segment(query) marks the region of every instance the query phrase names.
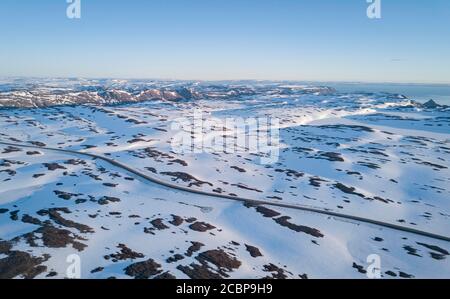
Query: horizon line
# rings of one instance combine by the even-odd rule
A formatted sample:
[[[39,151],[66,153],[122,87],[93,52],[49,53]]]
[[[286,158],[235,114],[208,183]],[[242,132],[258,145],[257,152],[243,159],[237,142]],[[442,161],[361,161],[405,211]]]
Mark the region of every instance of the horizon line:
[[[96,80],[135,80],[133,81],[142,80],[164,81],[207,82],[237,82],[241,81],[262,82],[287,82],[310,83],[330,83],[353,84],[382,84],[405,85],[437,85],[450,86],[450,82],[426,82],[396,81],[382,81],[348,80],[331,80],[297,79],[253,79],[249,78],[225,79],[189,79],[146,77],[121,77],[99,76],[27,76],[23,75],[5,76],[0,75],[0,78],[7,79],[73,79]]]

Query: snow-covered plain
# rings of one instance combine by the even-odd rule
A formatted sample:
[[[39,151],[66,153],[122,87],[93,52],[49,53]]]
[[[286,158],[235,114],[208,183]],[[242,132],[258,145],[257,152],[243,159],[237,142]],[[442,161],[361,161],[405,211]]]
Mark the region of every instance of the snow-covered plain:
[[[312,207],[389,223],[450,237],[450,108],[442,106],[428,108],[400,95],[367,93],[341,94],[329,88],[256,82],[214,84],[165,82],[162,93],[173,95],[168,99],[162,98],[113,106],[93,105],[58,106],[29,109],[0,109],[0,142],[35,145],[36,149],[0,144],[0,277],[65,278],[68,265],[66,258],[74,253],[81,257],[81,278],[92,278],[367,278],[368,256],[379,255],[381,263],[381,277],[386,278],[450,278],[449,242],[365,223],[303,211],[266,205],[254,206],[222,198],[189,193],[154,184],[99,159],[45,149],[56,148],[102,155],[164,181],[203,191],[270,202]],[[173,120],[193,115],[195,111],[202,111],[203,117],[220,119],[272,116],[280,119],[280,153],[278,161],[272,164],[261,164],[260,155],[246,152],[177,153],[172,146]],[[140,82],[125,86],[107,86],[133,95],[136,84],[140,89],[135,94],[146,94]],[[185,84],[196,99],[179,100]],[[89,82],[82,81],[75,88],[89,89]],[[58,82],[46,95],[62,88]],[[146,83],[151,88],[158,88],[157,83]]]

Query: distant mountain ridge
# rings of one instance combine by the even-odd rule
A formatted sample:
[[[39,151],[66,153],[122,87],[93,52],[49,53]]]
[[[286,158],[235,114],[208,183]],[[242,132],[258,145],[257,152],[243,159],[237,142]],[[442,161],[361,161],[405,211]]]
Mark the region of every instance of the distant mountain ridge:
[[[178,101],[186,99],[196,99],[200,98],[200,94],[190,90],[184,89],[177,91],[151,89],[135,93],[124,90],[115,89],[105,90],[101,89],[96,91],[51,90],[12,91],[0,93],[0,107],[17,108],[32,108],[67,105],[80,105],[85,104],[108,105],[127,103],[134,103],[152,100],[171,101]]]
[[[265,92],[282,95],[303,94],[328,94],[336,92],[333,88],[318,86],[306,86],[278,84],[259,84],[237,83],[230,84],[162,81],[161,82],[151,81],[147,82],[143,81],[111,80],[105,81],[68,79],[67,81],[61,80],[28,80],[3,84],[4,88],[0,88],[0,108],[38,108],[69,105],[112,105],[150,101],[166,101],[171,102],[188,101],[204,99],[222,99],[251,96]]]

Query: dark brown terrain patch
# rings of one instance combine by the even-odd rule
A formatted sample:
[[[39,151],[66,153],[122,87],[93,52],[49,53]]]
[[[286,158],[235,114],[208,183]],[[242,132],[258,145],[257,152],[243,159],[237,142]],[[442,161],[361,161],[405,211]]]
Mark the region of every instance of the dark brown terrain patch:
[[[170,221],[168,222],[171,224],[175,226],[180,226],[184,221],[182,217],[175,215],[171,215],[173,219]]]
[[[120,244],[116,247],[120,249],[120,252],[108,255],[104,257],[104,258],[108,260],[111,258],[113,259],[113,262],[118,262],[116,261],[123,260],[132,259],[132,260],[140,258],[144,258],[144,254],[136,252],[127,247],[125,244]]]
[[[310,185],[314,187],[321,187],[321,183],[323,182],[327,182],[327,181],[318,177],[310,177],[309,180]]]
[[[444,166],[437,164],[424,161],[420,163],[417,164],[426,165],[424,166],[429,166],[437,170],[448,169],[448,167],[446,166]]]
[[[10,242],[6,241],[0,241],[0,254],[4,254],[8,252],[12,249],[12,244]]]
[[[355,192],[356,189],[354,187],[350,187],[346,186],[341,183],[338,183],[334,184],[334,187],[338,189],[344,193],[349,194],[355,195],[364,198],[366,198],[363,194]]]
[[[342,130],[349,130],[362,132],[366,132],[370,133],[375,132],[372,128],[364,126],[354,125],[344,125],[338,124],[340,125],[326,125],[316,126],[319,128],[323,129]]]
[[[55,195],[56,195],[60,198],[65,200],[69,200],[73,197],[76,197],[80,194],[75,194],[67,192],[56,190],[54,191]]]
[[[59,169],[64,170],[68,169],[67,168],[63,166],[58,164],[59,163],[44,163],[43,165],[50,171],[54,171]]]
[[[104,186],[114,188],[118,186],[118,184],[110,183],[103,183]]]
[[[343,156],[339,153],[329,152],[323,152],[325,153],[320,153],[318,158],[320,159],[324,159],[333,162],[345,162],[344,158],[341,157]]]
[[[414,276],[410,274],[408,274],[404,272],[399,271],[401,272],[399,272],[399,277],[404,278],[410,279],[415,277]]]
[[[237,166],[231,166],[230,168],[234,169],[241,173],[245,173],[246,171],[246,170]]]
[[[291,169],[287,169],[285,172],[288,177],[292,177],[299,178],[304,176],[304,173],[299,172]]]
[[[71,232],[69,230],[59,229],[47,224],[30,233],[23,235],[28,244],[33,247],[37,247],[36,240],[41,239],[45,247],[54,248],[64,248],[71,244],[73,248],[79,251],[83,251],[87,246],[77,241],[82,240],[79,236],[75,235]],[[37,237],[38,234],[42,234],[42,238]]]
[[[145,167],[145,169],[155,174],[157,174],[157,170],[155,168],[151,167]]]
[[[408,254],[413,256],[422,257],[422,256],[417,253],[419,251],[411,246],[407,245],[404,246],[403,247],[403,248]]]
[[[14,210],[16,211],[11,211],[10,214],[10,219],[14,221],[17,221],[19,219],[18,214],[20,211],[18,210]]]
[[[102,272],[104,269],[104,267],[98,267],[94,269],[89,272],[93,274],[95,273]]]
[[[358,164],[365,167],[376,170],[376,169],[380,169],[382,167],[379,165],[374,163],[368,162],[360,162],[362,161],[356,163]]]
[[[99,200],[98,199],[98,204],[102,205],[106,205],[110,203],[114,203],[122,201],[118,198],[114,197],[105,196],[103,197]]]
[[[180,180],[184,182],[189,182],[188,188],[189,187],[195,186],[200,187],[205,184],[210,185],[212,188],[213,184],[210,183],[205,181],[202,181],[196,178],[189,174],[182,172],[163,172],[160,174],[173,177],[173,179],[172,180],[176,182],[176,181]]]
[[[176,268],[186,275],[191,279],[199,280],[200,279],[206,279],[210,280],[212,279],[216,280],[223,279],[224,277],[212,271],[211,270],[208,266],[204,265],[199,265],[194,263],[189,266],[184,266],[180,265]]]
[[[85,165],[87,164],[86,161],[78,159],[70,159],[65,162],[64,163],[64,164],[73,165]]]
[[[424,243],[417,242],[417,244],[430,250],[432,251],[429,253],[432,258],[438,260],[444,260],[448,255],[449,257],[450,253],[446,250],[440,247],[435,245],[431,245]]]
[[[256,247],[249,245],[245,244],[246,248],[246,249],[250,254],[253,258],[260,257],[262,257],[263,256],[259,249]]]
[[[46,144],[42,142],[38,141],[30,141],[29,143],[35,146],[42,147],[46,147]]]
[[[136,139],[132,139],[128,141],[126,142],[130,144],[141,142],[145,142],[145,140],[140,138],[134,138]]]
[[[238,188],[250,191],[254,191],[259,193],[263,193],[263,191],[259,190],[260,189],[250,187],[240,183],[238,184],[231,184],[231,186],[238,187]]]
[[[165,261],[168,263],[173,263],[184,259],[184,256],[180,254],[176,254],[170,257]]]
[[[169,229],[169,227],[163,223],[163,219],[159,218],[157,219],[155,219],[150,222],[150,225],[151,223],[153,227],[159,230]]]
[[[210,224],[203,222],[196,222],[192,224],[188,227],[191,229],[198,232],[205,232],[209,230],[215,229],[216,227]]]
[[[271,209],[267,208],[263,206],[257,206],[256,209],[256,211],[264,216],[264,217],[269,218],[277,217],[278,216],[282,214],[278,212]]]
[[[203,264],[207,262],[211,263],[218,267],[221,272],[229,272],[240,267],[242,263],[234,257],[231,256],[224,251],[220,249],[215,249],[217,250],[213,250],[202,252],[195,258]],[[229,275],[223,275],[227,277]]]
[[[385,274],[392,277],[397,277],[397,274],[395,272],[388,270],[390,271],[386,271]]]
[[[164,272],[166,273],[163,273],[154,277],[153,279],[157,279],[168,280],[178,279],[175,276],[168,272]]]
[[[359,265],[358,264],[354,262],[352,267],[358,271],[358,272],[362,274],[366,274],[367,272],[364,267],[365,266]]]
[[[49,217],[56,223],[65,227],[72,228],[74,228],[78,230],[82,233],[94,233],[94,230],[90,227],[86,225],[82,224],[63,218],[59,212],[59,211],[63,211],[65,213],[71,213],[68,209],[54,208],[48,210]]]
[[[172,164],[179,164],[185,167],[189,166],[188,165],[188,163],[183,160],[179,159],[173,159],[175,160],[171,160],[169,164],[169,165]]]
[[[2,153],[5,154],[16,152],[21,152],[22,150],[16,147],[10,146],[9,146],[5,148]]]
[[[325,237],[324,236],[320,231],[314,228],[309,227],[300,225],[296,225],[288,221],[292,218],[288,216],[284,216],[276,219],[274,219],[276,223],[280,224],[281,226],[286,227],[294,231],[299,232],[305,233],[314,237],[321,238]]]
[[[44,272],[47,270],[47,267],[41,264],[46,261],[49,257],[43,258],[36,258],[25,252],[17,251],[11,251],[6,258],[0,259],[0,279],[10,279],[18,277],[20,275],[27,279],[31,279]]]
[[[129,266],[124,269],[126,275],[133,277],[136,279],[148,279],[152,276],[159,274],[163,271],[160,269],[161,265],[157,263],[152,259],[149,259],[149,260],[141,262],[136,263]]]
[[[27,214],[25,214],[24,216],[23,214],[21,221],[25,223],[37,225],[42,225],[42,222],[38,219],[31,216]]]
[[[190,257],[194,254],[193,253],[197,252],[204,246],[205,246],[204,244],[199,242],[193,241],[191,243],[192,245],[187,249],[186,256]]]
[[[271,272],[272,276],[270,277],[266,277],[264,278],[277,279],[287,279],[288,277],[285,270],[271,263],[270,264],[264,265],[263,270],[265,272]]]
[[[275,172],[280,173],[284,173],[289,177],[298,178],[296,179],[303,177],[304,175],[305,174],[291,169],[275,169]]]
[[[31,156],[36,155],[41,155],[41,152],[37,151],[30,151],[26,152],[26,154]]]

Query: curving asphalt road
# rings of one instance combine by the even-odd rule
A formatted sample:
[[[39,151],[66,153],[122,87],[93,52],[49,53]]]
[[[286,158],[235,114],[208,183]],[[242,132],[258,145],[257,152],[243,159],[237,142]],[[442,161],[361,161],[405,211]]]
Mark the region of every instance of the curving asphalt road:
[[[95,159],[101,160],[135,175],[145,182],[149,182],[172,189],[176,190],[210,197],[226,199],[245,203],[256,206],[260,205],[273,206],[310,212],[365,223],[414,234],[445,241],[450,242],[450,237],[432,233],[412,228],[402,226],[395,224],[362,217],[335,212],[329,210],[318,208],[299,205],[270,202],[234,196],[218,194],[194,189],[182,186],[161,180],[157,178],[141,172],[117,161],[101,155],[71,150],[30,145],[6,142],[0,141],[0,145],[4,145],[25,148],[37,149],[60,152],[73,155],[89,157]]]

